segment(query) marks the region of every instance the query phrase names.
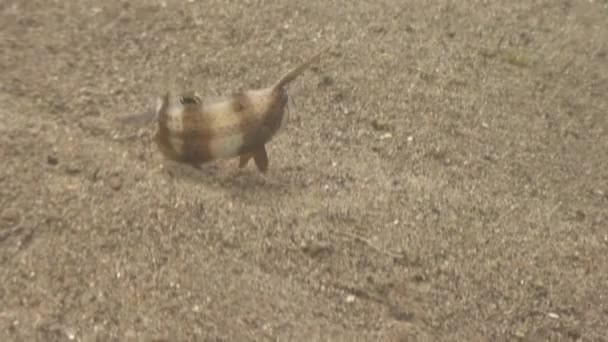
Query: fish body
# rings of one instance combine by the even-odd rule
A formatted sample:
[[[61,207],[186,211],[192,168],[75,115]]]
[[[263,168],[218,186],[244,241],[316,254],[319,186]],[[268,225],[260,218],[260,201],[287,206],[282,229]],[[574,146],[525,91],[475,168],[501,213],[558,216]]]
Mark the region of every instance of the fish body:
[[[235,94],[224,99],[214,100],[204,100],[195,94],[182,95],[167,93],[159,99],[157,107],[157,129],[153,139],[163,155],[172,160],[197,166],[210,161],[241,156],[240,167],[244,167],[249,159],[253,158],[259,170],[265,172],[268,167],[268,158],[265,145],[272,140],[282,124],[288,99],[287,94],[283,88],[268,88],[257,90],[250,90]]]
[[[269,160],[265,145],[272,140],[283,124],[289,98],[285,86],[299,75],[320,56],[321,52],[287,73],[270,87],[243,91],[218,99],[203,99],[196,93],[184,93],[178,94],[167,92],[158,99],[155,113],[157,125],[154,140],[160,151],[166,158],[197,167],[210,161],[236,157],[240,157],[239,168],[245,167],[252,158],[258,170],[263,173],[268,170]]]
[[[270,87],[241,91],[228,96],[207,98],[204,99],[195,92],[175,93],[169,91],[157,99],[156,109],[121,118],[122,124],[137,124],[154,121],[157,127],[153,139],[163,156],[172,160],[198,167],[202,164],[219,159],[239,157],[239,168],[245,167],[252,158],[259,171],[265,173],[268,169],[268,155],[265,145],[272,140],[285,122],[285,115],[288,108],[289,97],[285,88],[309,67],[327,49],[327,47],[303,63],[286,73]]]

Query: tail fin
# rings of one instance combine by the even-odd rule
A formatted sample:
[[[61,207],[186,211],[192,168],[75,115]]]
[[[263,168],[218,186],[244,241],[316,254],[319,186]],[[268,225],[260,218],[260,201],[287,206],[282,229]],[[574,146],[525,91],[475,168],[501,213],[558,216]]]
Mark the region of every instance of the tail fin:
[[[294,80],[304,71],[312,64],[317,61],[324,52],[330,48],[326,47],[297,67],[293,69],[280,78],[272,87],[273,89],[277,89],[282,87]]]

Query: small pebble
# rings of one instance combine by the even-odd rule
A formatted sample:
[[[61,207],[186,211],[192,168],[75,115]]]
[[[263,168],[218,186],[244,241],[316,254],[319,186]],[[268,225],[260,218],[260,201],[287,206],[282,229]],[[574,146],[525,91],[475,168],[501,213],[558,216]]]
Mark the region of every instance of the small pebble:
[[[370,31],[377,34],[381,33],[385,33],[386,32],[386,28],[382,25],[380,24],[375,24],[370,27]]]
[[[320,87],[325,87],[330,86],[334,84],[334,81],[332,77],[328,75],[324,75],[318,85]]]
[[[67,328],[65,332],[68,339],[69,340],[74,340],[76,336],[75,331],[73,329]]]
[[[79,173],[81,171],[80,166],[74,163],[69,163],[71,164],[66,165],[65,170],[66,173],[70,175],[74,175]]]
[[[108,181],[109,186],[114,190],[120,190],[122,186],[122,180],[118,175],[114,175],[110,177]]]
[[[336,102],[342,102],[340,101],[344,100],[344,94],[342,92],[338,92],[334,94],[333,99]]]
[[[373,119],[371,123],[372,126],[375,130],[380,131],[388,130],[389,129],[389,125],[387,122],[377,119]]]
[[[5,211],[3,212],[1,217],[4,222],[8,224],[16,224],[19,220],[20,215],[18,211],[16,209],[8,208],[10,209],[5,209]]]
[[[56,156],[52,155],[48,155],[47,158],[47,162],[49,165],[53,165],[53,166],[58,164],[58,158]]]
[[[325,253],[332,253],[332,247],[329,243],[325,242],[309,241],[311,242],[302,242],[300,246],[302,251],[306,254],[312,257],[317,257]]]
[[[355,300],[355,296],[353,295],[348,295],[345,300],[347,304],[348,303],[353,303]]]
[[[524,331],[520,330],[516,330],[514,333],[515,336],[519,338],[525,338],[526,334]]]

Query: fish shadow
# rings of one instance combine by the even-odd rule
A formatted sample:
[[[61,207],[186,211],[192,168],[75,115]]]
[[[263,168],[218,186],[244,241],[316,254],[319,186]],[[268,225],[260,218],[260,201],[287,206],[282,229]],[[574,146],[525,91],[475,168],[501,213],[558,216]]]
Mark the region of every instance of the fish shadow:
[[[262,193],[268,195],[274,200],[278,197],[292,195],[294,189],[292,179],[292,168],[288,168],[283,170],[278,168],[273,169],[269,169],[266,173],[262,173],[253,167],[238,168],[238,163],[231,160],[224,160],[201,165],[197,167],[186,164],[171,162],[165,164],[165,170],[168,175],[176,180],[188,182],[193,186],[202,186],[226,192],[232,196],[240,198],[245,200],[258,202],[268,197],[264,196],[258,196]]]

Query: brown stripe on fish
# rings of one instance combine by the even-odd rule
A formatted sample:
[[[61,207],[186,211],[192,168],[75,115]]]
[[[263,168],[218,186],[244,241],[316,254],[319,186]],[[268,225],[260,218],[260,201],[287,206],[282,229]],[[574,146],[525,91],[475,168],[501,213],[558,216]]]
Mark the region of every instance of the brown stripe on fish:
[[[163,99],[163,103],[159,110],[159,127],[156,140],[163,154],[167,157],[173,160],[190,164],[196,166],[213,159],[213,156],[209,150],[209,143],[215,135],[209,117],[204,115],[201,101],[195,95],[189,94],[185,94],[178,96],[167,94]]]
[[[174,138],[181,141],[181,159],[185,162],[194,165],[198,165],[216,159],[210,147],[213,141],[217,136],[213,123],[210,117],[204,113],[203,103],[197,98],[183,95],[180,99],[180,103],[183,107],[178,114],[182,121],[182,127],[181,131],[175,131]]]
[[[243,136],[240,130],[240,116],[236,114],[234,108],[235,104],[231,101],[219,101],[215,102],[207,102],[208,106],[199,113],[199,122],[197,126],[200,131],[208,131],[210,134],[210,138],[202,137],[198,141],[199,145],[205,143],[205,150],[208,155],[207,160],[223,159],[237,156],[238,150],[242,144]]]
[[[284,119],[286,106],[288,101],[288,97],[287,92],[284,88],[278,88],[273,91],[271,96],[275,98],[271,107],[268,112],[264,117],[263,124],[270,129],[273,135],[277,133],[280,128]]]
[[[252,157],[258,170],[264,173],[268,170],[269,161],[265,145],[272,137],[273,133],[272,129],[265,124],[266,116],[266,111],[259,112],[252,100],[249,92],[242,92],[234,95],[233,100],[234,104],[233,108],[237,108],[242,109],[234,112],[239,114],[241,118],[240,129],[243,135],[243,141],[241,146],[238,151],[240,158],[238,167],[242,168],[246,166]]]
[[[250,99],[245,92],[240,92],[233,95],[231,100],[234,113],[239,119],[239,125],[238,129],[242,136],[242,142],[238,149],[237,154],[241,155],[241,154],[249,152],[264,142],[263,137],[260,131],[260,121],[256,116]]]

